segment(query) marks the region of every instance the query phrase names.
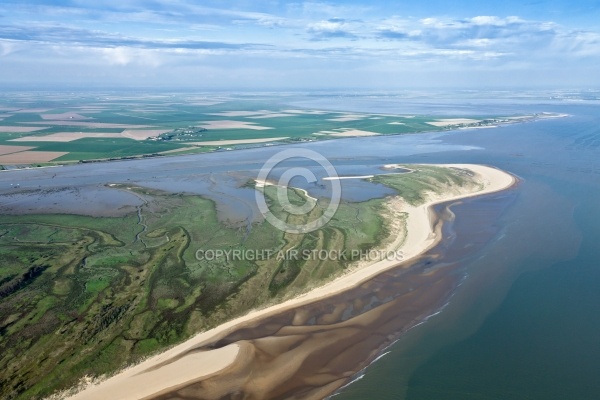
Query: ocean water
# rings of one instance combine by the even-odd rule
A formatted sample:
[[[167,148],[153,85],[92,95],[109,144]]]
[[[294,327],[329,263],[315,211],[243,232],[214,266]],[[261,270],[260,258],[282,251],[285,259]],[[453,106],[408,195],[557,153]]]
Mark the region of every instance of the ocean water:
[[[487,245],[465,258],[463,268],[468,275],[442,312],[405,334],[374,363],[358,376],[363,376],[334,396],[338,399],[600,399],[600,388],[597,377],[600,370],[600,179],[600,105],[589,102],[571,103],[538,99],[520,100],[453,99],[410,102],[401,98],[369,99],[362,98],[340,103],[339,99],[304,100],[302,105],[315,108],[326,107],[351,111],[452,115],[489,115],[540,112],[569,113],[571,117],[488,129],[401,136],[370,137],[315,143],[303,146],[320,152],[330,160],[343,175],[371,173],[384,163],[480,163],[494,165],[521,177],[514,202],[497,222],[497,234]],[[22,171],[0,174],[0,194],[15,194],[12,184],[19,184],[21,190],[46,190],[74,186],[94,190],[106,184],[135,182],[159,188],[205,194],[213,181],[231,182],[231,188],[221,188],[212,195],[231,199],[230,208],[240,209],[233,200],[235,186],[256,174],[266,159],[282,149],[271,147],[223,153]],[[345,186],[347,200],[363,199],[366,187]],[[371,197],[385,195],[381,188],[369,187]]]
[[[364,371],[359,379],[336,395],[335,399],[457,399],[600,399],[600,263],[600,106],[584,104],[530,104],[523,108],[570,113],[571,117],[486,130],[454,132],[441,138],[445,144],[478,146],[481,150],[465,152],[450,151],[426,155],[427,162],[471,162],[492,164],[516,174],[522,179],[516,202],[498,223],[502,228],[496,238],[465,264],[470,274],[444,311],[402,337],[383,357]],[[424,157],[409,157],[412,162]]]

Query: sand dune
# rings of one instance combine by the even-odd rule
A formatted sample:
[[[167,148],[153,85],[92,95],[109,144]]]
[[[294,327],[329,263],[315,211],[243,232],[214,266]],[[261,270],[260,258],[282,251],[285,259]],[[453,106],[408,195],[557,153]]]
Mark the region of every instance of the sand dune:
[[[397,266],[398,261],[383,260],[358,268],[334,281],[289,301],[260,310],[255,311],[206,332],[202,333],[167,351],[126,370],[103,382],[89,386],[71,398],[76,399],[104,399],[108,398],[137,399],[168,392],[208,377],[237,366],[247,364],[255,356],[249,351],[244,351],[244,342],[240,343],[241,347],[229,346],[216,350],[200,352],[195,350],[203,344],[224,336],[236,326],[256,321],[269,316],[343,292],[364,282],[381,273]],[[432,227],[431,210],[435,204],[497,192],[511,187],[517,180],[511,175],[490,166],[466,165],[444,165],[444,166],[471,170],[484,188],[478,191],[433,196],[424,204],[417,206],[410,206],[399,198],[393,199],[391,203],[398,213],[407,213],[407,237],[398,236],[386,246],[386,251],[403,250],[405,261],[413,259],[432,247],[440,240],[441,234]],[[294,360],[290,359],[282,368],[293,367]],[[403,167],[389,164],[388,169]],[[278,344],[271,341],[272,346]],[[269,381],[264,377],[263,382]]]

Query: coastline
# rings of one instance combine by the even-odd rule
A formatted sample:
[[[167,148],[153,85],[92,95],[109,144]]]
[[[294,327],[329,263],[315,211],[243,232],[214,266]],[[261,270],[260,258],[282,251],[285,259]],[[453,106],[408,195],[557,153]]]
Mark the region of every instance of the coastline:
[[[330,140],[354,139],[364,137],[369,137],[373,135],[338,136],[332,135],[318,136],[323,139],[317,139],[309,135],[305,137],[295,138],[286,137],[251,139],[243,139],[244,143],[230,143],[238,140],[195,142],[186,142],[189,146],[166,151],[113,158],[101,158],[55,162],[51,161],[42,164],[52,164],[48,165],[34,166],[35,163],[1,164],[12,167],[4,170],[0,168],[0,172],[5,172],[34,169],[40,169],[90,163],[100,163],[122,161],[133,161],[142,159],[183,156],[204,153],[213,153],[223,151],[234,151],[275,146],[281,146]],[[437,130],[427,130],[415,132],[378,134],[372,136],[401,136],[409,134],[416,134],[444,133],[455,131],[496,128],[518,124],[570,117],[570,114],[558,113],[557,114],[543,112],[538,114],[515,117],[509,117],[492,125],[460,124],[444,126]],[[198,152],[204,146],[210,147],[206,151]],[[221,148],[222,145],[232,146],[225,149]],[[393,114],[379,114],[377,115],[394,116]]]
[[[195,350],[210,341],[215,341],[225,336],[238,326],[280,313],[284,311],[321,300],[348,290],[386,271],[398,266],[398,261],[383,260],[354,270],[324,285],[297,297],[279,304],[251,312],[208,331],[201,333],[170,349],[128,368],[97,384],[90,383],[81,391],[70,398],[77,399],[101,399],[106,398],[137,399],[156,395],[199,380],[217,375],[250,355],[243,345],[233,344],[217,349],[208,351]],[[432,208],[437,204],[494,193],[510,188],[516,181],[515,177],[503,171],[488,166],[465,164],[435,164],[441,166],[468,169],[479,175],[479,179],[484,183],[483,189],[475,192],[432,196],[426,203],[418,206],[410,206],[402,202],[400,211],[408,214],[407,228],[408,234],[405,241],[394,240],[387,248],[397,250],[399,245],[405,256],[402,264],[413,260],[437,244],[442,236],[432,228]]]

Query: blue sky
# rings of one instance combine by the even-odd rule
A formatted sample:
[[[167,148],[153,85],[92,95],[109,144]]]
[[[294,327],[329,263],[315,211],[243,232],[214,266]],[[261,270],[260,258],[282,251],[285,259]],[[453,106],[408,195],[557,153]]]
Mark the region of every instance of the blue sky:
[[[487,2],[479,0],[410,2],[372,1],[219,1],[157,0],[151,1],[117,0],[100,1],[86,0],[25,1],[3,0],[0,6],[0,85],[20,86],[159,87],[186,87],[202,89],[395,89],[428,87],[487,88],[542,87],[587,89],[600,86],[600,1],[579,1]]]

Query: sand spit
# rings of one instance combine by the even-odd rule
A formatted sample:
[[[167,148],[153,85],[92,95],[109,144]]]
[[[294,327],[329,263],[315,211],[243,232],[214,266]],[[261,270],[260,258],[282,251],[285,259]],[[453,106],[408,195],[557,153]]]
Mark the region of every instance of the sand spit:
[[[216,350],[198,350],[205,344],[214,342],[224,337],[238,327],[257,324],[261,320],[347,291],[398,265],[397,260],[384,260],[365,265],[327,284],[298,297],[264,309],[251,312],[244,316],[202,333],[171,349],[123,371],[111,378],[97,384],[89,385],[82,391],[71,397],[75,399],[104,399],[108,398],[135,399],[150,397],[170,396],[173,392],[212,377],[233,371],[235,379],[235,372],[251,364],[257,356],[257,350],[247,342],[241,341],[238,348],[231,344]],[[403,263],[414,259],[437,244],[441,238],[441,230],[432,225],[433,214],[432,207],[436,204],[493,193],[507,189],[517,181],[513,176],[495,168],[481,165],[459,164],[442,166],[470,170],[482,185],[482,189],[473,192],[432,196],[426,203],[418,206],[410,206],[398,198],[391,201],[396,213],[407,213],[407,237],[396,238],[386,246],[385,251],[401,249],[404,255]],[[294,358],[291,352],[270,367],[285,377],[301,361]],[[319,349],[328,360],[328,349],[333,349],[335,344],[326,342],[328,336],[316,336],[306,346]],[[260,371],[253,370],[252,387],[262,393],[270,393],[263,384],[268,385],[269,379]],[[287,346],[300,339],[301,335],[290,335],[285,338],[269,338],[269,346]],[[446,291],[445,282],[441,282],[421,293],[425,297]],[[350,335],[360,331],[344,322],[338,325]],[[417,306],[422,299],[408,293],[407,298]],[[228,388],[208,386],[208,390],[220,393]],[[322,387],[322,397],[338,387]],[[399,310],[390,309],[396,317]],[[236,383],[227,381],[228,386]],[[314,382],[316,387],[321,386]]]

